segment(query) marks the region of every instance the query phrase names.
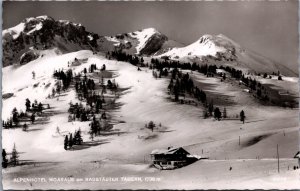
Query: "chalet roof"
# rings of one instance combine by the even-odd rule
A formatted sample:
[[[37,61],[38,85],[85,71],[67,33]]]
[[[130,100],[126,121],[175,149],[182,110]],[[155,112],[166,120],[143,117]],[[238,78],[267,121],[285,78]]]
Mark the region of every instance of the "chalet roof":
[[[177,148],[162,149],[156,149],[151,152],[151,155],[158,154],[173,154],[180,150],[182,150],[188,154],[189,154],[186,150],[181,147],[179,147]]]
[[[299,158],[300,160],[300,151],[298,151],[296,155],[295,154],[294,158]]]

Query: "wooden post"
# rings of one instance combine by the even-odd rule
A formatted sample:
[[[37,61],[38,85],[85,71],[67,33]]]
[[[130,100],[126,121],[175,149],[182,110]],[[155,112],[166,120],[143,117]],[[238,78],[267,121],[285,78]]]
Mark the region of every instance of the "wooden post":
[[[279,167],[279,157],[278,144],[277,145],[277,153],[278,165],[278,174],[280,172]]]

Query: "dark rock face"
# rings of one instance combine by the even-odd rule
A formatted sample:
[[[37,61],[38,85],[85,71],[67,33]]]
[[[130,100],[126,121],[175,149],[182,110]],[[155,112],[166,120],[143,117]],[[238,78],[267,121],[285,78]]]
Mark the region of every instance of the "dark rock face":
[[[56,36],[64,40],[63,43],[66,44],[75,44],[83,48],[88,49],[97,49],[97,39],[100,37],[96,34],[88,32],[84,29],[86,28],[81,25],[66,21],[56,21],[52,18],[47,16],[42,16],[44,17],[29,18],[22,21],[24,24],[24,28],[18,36],[14,38],[10,33],[5,33],[3,37],[3,67],[10,65],[18,61],[21,55],[28,51],[30,47],[39,50],[44,49],[48,49],[55,46],[58,42]]]
[[[34,51],[31,50],[23,54],[20,58],[20,64],[22,65],[26,64],[31,61],[37,59],[39,56],[39,54],[34,52]]]
[[[235,49],[232,50],[234,51],[230,50],[226,50],[226,52],[217,52],[216,57],[215,55],[216,59],[216,60],[221,61],[236,61],[237,59],[237,57],[235,53]]]
[[[159,33],[155,33],[157,34],[152,35],[145,44],[144,49],[143,47],[140,51],[140,54],[149,55],[153,54],[159,50],[160,50],[163,45],[168,39],[166,36]]]

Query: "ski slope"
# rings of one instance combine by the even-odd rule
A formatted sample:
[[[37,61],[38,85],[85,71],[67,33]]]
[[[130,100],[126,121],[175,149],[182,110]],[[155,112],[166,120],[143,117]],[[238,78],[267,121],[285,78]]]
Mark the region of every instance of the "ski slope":
[[[25,99],[29,97],[51,105],[54,115],[50,116],[46,124],[29,125],[29,131],[25,132],[20,129],[4,129],[2,143],[4,148],[10,152],[15,142],[21,160],[29,161],[27,165],[3,169],[3,184],[5,189],[69,189],[73,188],[82,189],[137,189],[141,188],[154,189],[167,189],[236,188],[261,188],[265,189],[280,188],[298,189],[299,171],[292,171],[292,166],[297,165],[297,161],[291,157],[298,151],[298,109],[284,109],[279,107],[263,106],[254,101],[247,93],[231,84],[220,83],[220,81],[194,72],[195,80],[207,84],[202,88],[221,96],[230,96],[234,104],[226,107],[229,115],[237,115],[242,108],[247,116],[245,125],[238,120],[216,121],[212,118],[204,120],[202,116],[202,108],[191,105],[179,104],[170,101],[167,92],[169,80],[165,78],[157,79],[153,78],[151,69],[143,68],[141,72],[128,63],[105,59],[102,55],[95,55],[90,51],[85,50],[66,54],[58,55],[50,51],[41,58],[22,66],[11,66],[3,68],[3,93],[14,93],[13,97],[3,100],[3,119],[9,117],[13,107],[25,110]],[[108,134],[97,137],[92,142],[88,136],[89,127],[88,122],[68,122],[68,105],[71,100],[74,104],[77,100],[74,90],[65,91],[61,97],[52,99],[46,99],[56,81],[52,78],[53,70],[62,68],[66,69],[71,68],[76,72],[80,72],[91,64],[96,64],[99,69],[104,63],[107,69],[115,74],[113,76],[120,88],[126,89],[117,101],[122,106],[110,112],[114,120],[124,122],[115,124],[113,130]],[[207,160],[201,160],[182,168],[170,171],[162,171],[149,167],[151,162],[149,154],[155,149],[163,149],[169,146],[182,146],[191,153],[210,158]],[[151,182],[98,182],[74,183],[66,182],[21,184],[10,181],[15,177],[31,177],[32,175],[45,178],[54,177],[118,177],[122,176],[153,177],[159,178],[159,181]],[[87,145],[77,150],[64,151],[63,146],[64,136],[81,128],[84,140]],[[276,173],[276,144],[280,144],[281,174]],[[77,66],[68,67],[68,63],[76,59],[88,59]],[[153,132],[143,126],[151,120],[155,122],[156,126]],[[268,135],[254,144],[249,144],[256,138],[263,135]],[[32,78],[32,71],[35,71],[35,79]],[[240,135],[241,145],[237,144]],[[231,165],[234,171],[228,170]],[[258,155],[260,160],[255,159]],[[59,134],[56,127],[60,129]]]

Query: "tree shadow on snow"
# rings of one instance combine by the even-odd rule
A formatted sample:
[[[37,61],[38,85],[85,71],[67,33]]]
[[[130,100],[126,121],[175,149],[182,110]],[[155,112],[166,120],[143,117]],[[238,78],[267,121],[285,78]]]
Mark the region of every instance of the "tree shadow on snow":
[[[52,162],[48,161],[50,162],[44,161],[46,162],[40,162],[32,160],[20,160],[18,166],[22,166],[29,165],[27,166],[31,165],[35,167],[41,166],[47,164],[51,164],[55,165],[59,163],[60,162]]]
[[[118,136],[124,134],[128,133],[126,132],[112,131],[103,131],[99,134],[102,136],[105,136],[118,135]]]
[[[35,122],[33,122],[35,123],[30,125],[32,126],[41,125],[45,125],[49,123],[49,121],[37,121]]]
[[[244,147],[248,147],[254,145],[263,140],[267,138],[272,135],[274,134],[270,133],[268,134],[266,134],[253,137],[248,140],[243,144],[241,145]]]
[[[98,141],[91,141],[85,142],[80,145],[73,145],[71,149],[68,150],[70,151],[74,151],[87,149],[91,147],[98,146],[104,144],[110,143],[109,141],[105,140],[102,140]]]
[[[265,119],[261,119],[263,120],[257,120],[249,121],[245,121],[245,123],[251,123],[256,122],[265,121]]]
[[[25,131],[27,132],[31,132],[43,130],[40,128],[30,129],[30,128]]]
[[[175,131],[176,130],[159,130],[156,132],[163,133],[167,133]]]

